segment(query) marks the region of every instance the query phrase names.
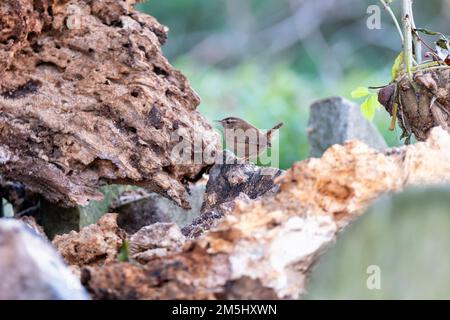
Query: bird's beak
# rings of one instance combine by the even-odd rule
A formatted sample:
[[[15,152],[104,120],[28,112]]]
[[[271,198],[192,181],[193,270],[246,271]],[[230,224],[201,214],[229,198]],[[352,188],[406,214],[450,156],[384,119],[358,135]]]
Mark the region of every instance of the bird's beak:
[[[212,120],[217,123],[221,123],[221,120]]]

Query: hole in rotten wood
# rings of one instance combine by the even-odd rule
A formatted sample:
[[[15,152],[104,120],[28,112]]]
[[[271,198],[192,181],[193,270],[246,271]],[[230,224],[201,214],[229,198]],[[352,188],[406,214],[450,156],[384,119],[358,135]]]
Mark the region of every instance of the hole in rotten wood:
[[[8,99],[18,99],[23,98],[28,95],[36,93],[41,85],[41,82],[36,80],[29,80],[24,84],[17,87],[13,89],[8,89],[1,92],[0,94],[3,98]]]
[[[153,68],[153,72],[158,75],[163,76],[167,76],[170,74],[167,71],[162,68],[158,66],[154,65]]]

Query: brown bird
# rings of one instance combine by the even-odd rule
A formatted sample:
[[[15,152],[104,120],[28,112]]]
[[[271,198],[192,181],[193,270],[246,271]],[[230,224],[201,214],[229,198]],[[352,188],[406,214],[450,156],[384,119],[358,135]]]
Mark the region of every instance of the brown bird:
[[[234,117],[229,117],[218,121],[224,129],[224,134],[227,147],[231,149],[235,154],[239,158],[246,160],[255,156],[257,156],[264,152],[268,148],[270,148],[273,135],[277,130],[283,126],[283,122],[278,124],[266,132],[262,131],[246,121],[240,118]]]

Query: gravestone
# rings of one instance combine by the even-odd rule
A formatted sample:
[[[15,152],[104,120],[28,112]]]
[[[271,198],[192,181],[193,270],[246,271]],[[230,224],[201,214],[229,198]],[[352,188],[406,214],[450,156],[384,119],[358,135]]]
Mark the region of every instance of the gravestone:
[[[357,105],[341,97],[333,97],[318,101],[311,105],[308,129],[308,136],[310,147],[310,157],[321,157],[325,150],[335,144],[342,144],[348,140],[356,139],[378,150],[382,150],[388,147],[382,136],[374,125],[362,116],[360,109]]]
[[[148,192],[143,189],[139,189],[129,190],[122,193],[113,201],[109,211],[118,213],[118,225],[130,234],[132,234],[144,227],[157,223],[176,223],[181,229],[189,224],[200,215],[200,211],[203,201],[206,184],[202,180],[189,188],[189,194],[187,199],[192,209],[184,209],[180,207],[172,201],[155,193]]]

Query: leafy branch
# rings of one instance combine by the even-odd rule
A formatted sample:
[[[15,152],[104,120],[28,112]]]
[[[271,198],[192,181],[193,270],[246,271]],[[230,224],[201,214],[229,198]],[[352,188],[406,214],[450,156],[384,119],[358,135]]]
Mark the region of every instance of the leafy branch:
[[[376,109],[380,109],[381,105],[378,101],[378,97],[377,93],[366,87],[360,87],[356,89],[351,93],[352,98],[356,99],[361,98],[366,98],[361,105],[361,111],[364,117],[370,121],[372,121],[375,115]]]
[[[450,47],[448,39],[441,33],[417,28],[415,24],[412,6],[412,0],[402,0],[402,24],[400,24],[390,5],[392,4],[394,0],[379,0],[384,8],[389,14],[394,22],[401,39],[403,49],[396,59],[392,67],[392,83],[406,76],[414,88],[413,73],[420,70],[431,70],[431,68],[439,68],[448,67],[447,64],[450,64]],[[377,94],[370,89],[380,89],[385,86],[376,88],[368,88],[360,87],[352,92],[352,98],[366,98],[361,106],[361,111],[368,120],[373,120],[376,110],[380,108],[380,104],[376,98]],[[441,37],[436,43],[436,50],[429,45],[420,37],[419,33]],[[394,99],[392,114],[392,120],[390,130],[394,130],[399,106],[398,101]],[[422,46],[425,46],[429,51],[429,56],[431,55],[433,59],[426,61],[422,61]]]

